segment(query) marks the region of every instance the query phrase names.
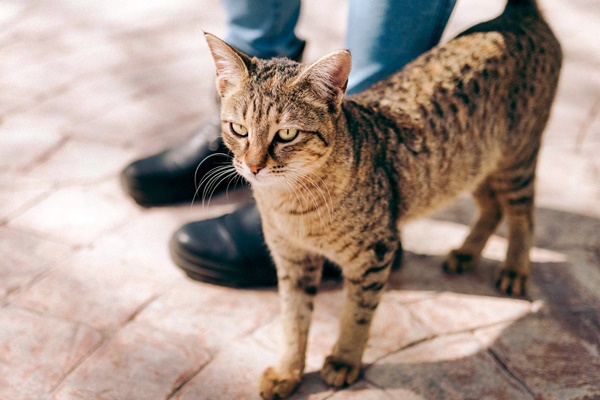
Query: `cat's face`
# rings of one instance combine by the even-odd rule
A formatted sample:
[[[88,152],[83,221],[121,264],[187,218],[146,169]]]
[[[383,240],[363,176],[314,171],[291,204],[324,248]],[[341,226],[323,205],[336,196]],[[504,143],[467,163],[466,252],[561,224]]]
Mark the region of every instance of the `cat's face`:
[[[298,181],[309,181],[331,152],[335,138],[335,121],[339,113],[350,68],[350,54],[346,51],[335,52],[308,66],[284,59],[268,60],[252,59],[237,51],[212,35],[206,34],[217,69],[217,85],[221,98],[221,114],[223,139],[234,155],[233,165],[237,171],[255,187],[276,186],[289,190]]]

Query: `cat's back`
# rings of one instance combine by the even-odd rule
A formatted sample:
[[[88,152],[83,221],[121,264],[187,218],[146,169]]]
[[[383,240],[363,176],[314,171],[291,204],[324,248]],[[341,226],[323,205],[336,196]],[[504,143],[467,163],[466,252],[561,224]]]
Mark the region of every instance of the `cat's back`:
[[[499,118],[509,116],[513,121],[506,121],[510,126],[519,119],[515,112],[540,112],[552,102],[556,89],[562,58],[562,51],[559,43],[534,1],[522,0],[511,0],[498,18],[476,25],[445,44],[438,46],[410,63],[402,70],[357,96],[358,101],[369,104],[392,113],[397,112],[408,115],[427,124],[429,117],[455,120],[457,128],[468,128],[469,120],[474,123],[479,119]]]
[[[562,58],[561,48],[552,31],[539,12],[535,2],[511,0],[499,18],[475,26],[447,43],[434,48],[407,65],[404,69],[361,93],[351,97],[348,102],[352,123],[350,129],[355,137],[369,136],[359,129],[374,126],[370,131],[375,143],[388,143],[381,148],[382,158],[390,161],[389,175],[397,174],[402,182],[406,200],[410,215],[419,215],[464,191],[473,189],[492,172],[518,164],[520,159],[526,159],[539,147],[542,133],[547,121],[556,90]],[[364,146],[356,146],[363,159],[368,156]]]

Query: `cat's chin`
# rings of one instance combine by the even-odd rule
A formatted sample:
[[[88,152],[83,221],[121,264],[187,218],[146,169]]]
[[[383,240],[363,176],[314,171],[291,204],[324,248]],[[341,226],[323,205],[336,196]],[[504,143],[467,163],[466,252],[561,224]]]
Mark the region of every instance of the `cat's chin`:
[[[245,174],[243,176],[250,184],[253,188],[258,189],[277,189],[279,188],[284,189],[287,187],[284,181],[280,177],[265,175],[253,175],[249,176]]]

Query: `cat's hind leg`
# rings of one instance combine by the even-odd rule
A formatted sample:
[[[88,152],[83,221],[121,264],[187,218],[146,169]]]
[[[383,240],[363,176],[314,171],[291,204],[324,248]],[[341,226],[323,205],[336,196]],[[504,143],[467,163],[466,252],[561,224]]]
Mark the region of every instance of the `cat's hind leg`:
[[[462,273],[473,268],[475,264],[479,259],[482,251],[491,235],[497,227],[503,216],[502,208],[494,192],[490,186],[489,177],[475,190],[473,194],[479,211],[479,215],[468,236],[460,247],[451,251],[446,258],[443,264],[444,271],[451,273]]]
[[[529,254],[534,238],[534,188],[535,164],[528,169],[522,170],[519,175],[504,179],[504,183],[510,182],[506,190],[495,189],[504,212],[507,216],[509,232],[508,237],[508,247],[505,261],[499,272],[496,283],[497,288],[502,292],[511,295],[524,295],[527,289],[530,271],[530,261]],[[498,179],[494,186],[500,187],[502,180]]]

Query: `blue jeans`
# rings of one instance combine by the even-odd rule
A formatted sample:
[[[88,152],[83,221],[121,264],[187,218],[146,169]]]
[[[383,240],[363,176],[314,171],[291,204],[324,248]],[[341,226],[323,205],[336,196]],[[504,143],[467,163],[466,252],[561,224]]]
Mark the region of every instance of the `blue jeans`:
[[[352,55],[352,69],[349,79],[348,94],[359,92],[403,67],[407,63],[437,44],[447,23],[455,4],[456,0],[349,0],[349,11],[346,44]],[[228,31],[225,41],[247,54],[263,58],[268,58],[280,56],[291,57],[297,56],[304,46],[304,42],[295,35],[295,28],[300,12],[300,0],[222,0],[227,17]]]

